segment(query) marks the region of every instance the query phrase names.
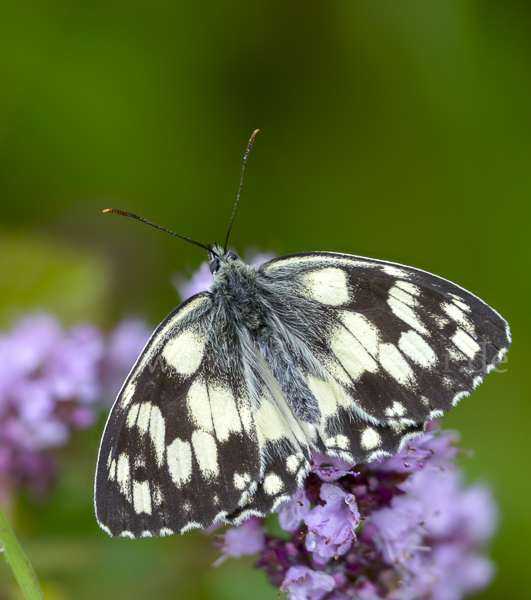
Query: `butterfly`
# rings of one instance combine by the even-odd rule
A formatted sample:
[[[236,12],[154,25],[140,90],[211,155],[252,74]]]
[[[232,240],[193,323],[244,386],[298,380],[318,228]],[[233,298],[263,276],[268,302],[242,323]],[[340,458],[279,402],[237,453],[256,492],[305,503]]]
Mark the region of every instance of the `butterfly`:
[[[206,249],[213,278],[212,288],[185,301],[157,327],[127,378],[110,413],[100,446],[95,485],[95,508],[99,525],[112,536],[139,537],[163,536],[209,526],[216,521],[237,524],[253,515],[266,516],[288,499],[301,487],[312,466],[312,450],[357,464],[396,454],[409,440],[422,433],[430,420],[440,416],[469,394],[502,359],[511,343],[508,323],[482,300],[455,284],[419,269],[385,261],[331,252],[307,252],[275,258],[257,268],[243,263],[226,245],[241,192],[245,163],[257,131],[253,133],[245,154],[239,191],[224,246],[205,246],[187,238],[182,238]],[[106,210],[148,222],[140,217],[112,209]]]

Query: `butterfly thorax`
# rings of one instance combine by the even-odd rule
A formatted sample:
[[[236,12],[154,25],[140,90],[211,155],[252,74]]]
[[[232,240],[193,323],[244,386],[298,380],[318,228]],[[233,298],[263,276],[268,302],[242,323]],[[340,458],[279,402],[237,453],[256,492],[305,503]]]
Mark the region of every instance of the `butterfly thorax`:
[[[247,265],[233,255],[234,259],[227,254],[219,257],[219,265],[214,274],[214,280],[210,290],[212,301],[217,313],[222,320],[233,321],[253,332],[261,330],[266,325],[264,307],[259,290],[259,275],[255,266]]]

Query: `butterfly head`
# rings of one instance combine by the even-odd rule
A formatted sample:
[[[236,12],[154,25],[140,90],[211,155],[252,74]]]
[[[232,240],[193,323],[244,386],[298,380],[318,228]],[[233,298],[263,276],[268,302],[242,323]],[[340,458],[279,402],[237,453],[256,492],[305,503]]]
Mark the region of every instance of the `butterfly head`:
[[[241,261],[233,251],[226,251],[221,247],[215,244],[214,246],[210,248],[208,254],[210,271],[214,276],[231,264],[235,261]]]

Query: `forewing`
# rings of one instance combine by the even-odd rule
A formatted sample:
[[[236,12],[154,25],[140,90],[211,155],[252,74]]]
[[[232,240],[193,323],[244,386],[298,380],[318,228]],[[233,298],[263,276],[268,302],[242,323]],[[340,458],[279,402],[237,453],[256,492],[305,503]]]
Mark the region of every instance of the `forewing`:
[[[314,366],[301,364],[300,370],[317,400],[321,411],[333,416],[344,411],[356,422],[393,426],[397,431],[423,423],[451,408],[462,397],[469,394],[502,359],[510,344],[509,325],[497,312],[471,293],[444,279],[418,269],[387,262],[340,254],[316,252],[286,256],[273,260],[261,266],[265,286],[280,302],[273,308],[294,334],[304,340],[324,372],[318,373]],[[306,328],[307,334],[298,333],[298,321]],[[290,302],[289,316],[280,308]],[[367,432],[366,439],[377,440],[377,436]]]
[[[149,341],[125,383],[110,414],[100,448],[96,478],[95,501],[97,518],[101,526],[113,536],[144,537],[183,532],[194,527],[205,527],[233,512],[255,491],[261,476],[260,450],[252,412],[250,393],[245,380],[238,340],[230,338],[230,332],[218,337],[212,317],[209,294],[200,294],[182,305],[161,324]]]

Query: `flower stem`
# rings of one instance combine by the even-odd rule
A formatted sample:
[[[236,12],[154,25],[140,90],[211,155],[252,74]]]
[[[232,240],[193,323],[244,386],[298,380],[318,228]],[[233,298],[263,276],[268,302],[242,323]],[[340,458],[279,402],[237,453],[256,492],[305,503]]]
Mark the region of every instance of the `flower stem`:
[[[8,522],[7,521],[0,506],[0,552],[2,549],[6,562],[10,565],[17,580],[27,600],[44,600],[44,596],[35,572],[29,560],[25,554]]]

